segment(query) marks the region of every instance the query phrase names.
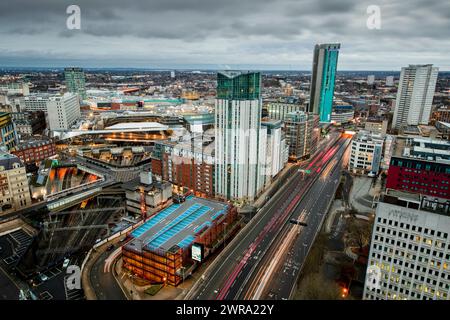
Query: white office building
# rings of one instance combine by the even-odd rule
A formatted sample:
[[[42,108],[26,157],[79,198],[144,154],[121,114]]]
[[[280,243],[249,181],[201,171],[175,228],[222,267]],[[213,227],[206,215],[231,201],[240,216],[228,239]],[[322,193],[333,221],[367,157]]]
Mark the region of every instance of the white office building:
[[[386,78],[385,85],[388,86],[394,86],[394,77],[392,76],[387,76]]]
[[[33,94],[26,97],[24,97],[23,101],[25,109],[25,111],[42,111],[47,112],[47,103],[50,99],[51,95],[44,93],[40,94]]]
[[[227,71],[217,73],[217,96],[215,106],[215,192],[218,197],[229,200],[244,200],[252,202],[262,190],[264,185],[264,161],[266,157],[266,144],[267,132],[265,128],[261,128],[261,114],[262,110],[261,91],[261,74],[257,72]]]
[[[334,110],[331,115],[331,123],[336,124],[334,125],[339,125],[351,122],[354,118],[354,110]]]
[[[79,100],[77,94],[66,93],[62,96],[56,96],[50,97],[47,103],[48,121],[50,130],[68,130],[81,116]]]
[[[349,165],[349,170],[355,173],[370,173],[368,172],[375,174],[379,172],[383,148],[383,144],[384,140],[380,135],[374,135],[367,131],[360,131],[355,137],[352,141],[350,158]]]
[[[288,160],[289,152],[289,146],[287,145],[284,133],[282,130],[282,120],[263,120],[261,124],[262,124],[263,129],[265,128],[267,132],[266,161],[265,185],[267,186],[272,180],[284,167]]]
[[[373,85],[375,82],[375,75],[368,75],[367,80],[367,84],[369,85]]]
[[[426,65],[411,65],[402,68],[400,78],[393,120],[393,128],[398,129],[405,126],[411,125],[428,124],[430,116],[432,103],[438,74],[438,68],[430,64]]]
[[[381,197],[377,207],[370,248],[363,299],[370,300],[450,300],[450,203],[443,199],[393,190],[389,190]]]

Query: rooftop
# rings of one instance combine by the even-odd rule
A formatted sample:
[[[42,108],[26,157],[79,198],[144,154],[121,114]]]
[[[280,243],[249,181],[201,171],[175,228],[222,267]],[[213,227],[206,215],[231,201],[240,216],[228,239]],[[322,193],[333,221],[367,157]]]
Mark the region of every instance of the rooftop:
[[[170,182],[166,182],[154,181],[149,185],[144,184],[140,182],[140,177],[138,177],[134,179],[126,182],[122,184],[122,188],[128,191],[140,191],[141,189],[147,193],[153,190],[158,189],[164,189],[162,188],[169,186],[167,185],[171,185]]]
[[[168,251],[174,248],[183,248],[187,247],[193,243],[197,234],[205,227],[211,226],[214,220],[227,213],[228,205],[217,201],[203,199],[192,196],[188,196],[185,202],[178,204],[174,204],[157,213],[138,228],[130,234],[135,238],[127,244],[125,248],[141,251],[144,247],[149,250],[159,250]]]
[[[408,138],[398,137],[394,151],[393,155],[397,157],[411,158],[422,159],[420,160],[439,162],[450,163],[450,141],[446,140],[442,140],[429,138],[419,137],[410,137]]]
[[[175,140],[168,140],[156,142],[158,144],[164,146],[169,146],[174,149],[186,151],[189,153],[181,153],[185,156],[190,156],[190,153],[194,152],[194,153],[212,156],[215,148],[214,136],[206,132],[202,135],[192,135],[187,137],[188,139],[184,138]]]
[[[276,120],[267,118],[263,118],[265,119],[261,120],[261,125],[266,126],[272,128],[281,128],[282,124],[282,121],[280,120]]]
[[[166,130],[169,128],[168,127],[159,123],[155,122],[127,122],[125,123],[119,123],[105,128],[105,130],[122,130],[120,129],[129,130],[134,130],[132,129],[141,130]]]
[[[391,189],[387,189],[385,193],[380,197],[380,202],[398,206],[417,210],[421,210],[438,214],[450,215],[450,200],[446,199],[440,198],[433,196],[422,195],[422,194],[396,190]]]
[[[20,141],[19,145],[16,147],[16,151],[26,150],[27,149],[42,146],[44,146],[52,143],[52,141],[48,139],[32,139],[30,140],[24,141]]]
[[[221,71],[217,72],[229,78],[233,78],[237,76],[248,74],[258,73],[260,72],[254,71],[249,71],[231,70],[227,70],[225,71]]]
[[[23,166],[22,162],[20,160],[17,156],[4,152],[0,152],[0,167],[3,167],[5,171],[6,170],[10,170],[13,169],[13,165],[16,164],[20,165],[18,166]]]
[[[368,131],[362,130],[357,133],[356,138],[357,141],[379,142],[382,143],[383,141],[383,137],[382,139],[381,135],[374,134]]]

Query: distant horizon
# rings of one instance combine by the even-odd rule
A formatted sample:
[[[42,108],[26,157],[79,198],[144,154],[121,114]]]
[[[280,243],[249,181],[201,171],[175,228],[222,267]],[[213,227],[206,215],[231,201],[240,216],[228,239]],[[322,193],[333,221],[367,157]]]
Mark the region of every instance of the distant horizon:
[[[71,65],[96,69],[112,68],[131,69],[188,69],[213,70],[242,69],[276,71],[311,70],[315,44],[340,43],[337,70],[397,72],[410,64],[432,64],[445,72],[450,71],[450,42],[446,40],[450,32],[450,2],[436,0],[420,1],[399,0],[377,3],[353,0],[338,1],[296,0],[245,0],[194,0],[164,0],[98,1],[80,0],[76,2],[79,12],[73,15],[66,13],[70,2],[49,0],[0,2],[0,34],[0,65],[7,67],[60,68]]]
[[[157,72],[172,71],[179,71],[183,72],[190,71],[204,71],[202,72],[225,70],[251,70],[265,72],[294,72],[311,73],[311,70],[306,69],[282,68],[284,66],[279,64],[278,68],[271,67],[273,68],[264,68],[264,66],[255,67],[255,65],[251,66],[235,65],[229,65],[228,68],[213,68],[212,66],[200,65],[196,66],[192,65],[183,67],[148,67],[132,66],[128,67],[120,66],[115,67],[105,66],[91,66],[87,67],[80,64],[68,64],[61,66],[18,66],[0,65],[0,70],[62,70],[68,67],[79,67],[85,70],[109,70],[128,71],[133,70]],[[387,69],[383,70],[357,69],[338,70],[336,71],[339,73],[359,72],[363,73],[367,72],[382,73],[393,73],[400,74],[401,70],[391,70]],[[450,70],[439,70],[439,73],[450,73]]]

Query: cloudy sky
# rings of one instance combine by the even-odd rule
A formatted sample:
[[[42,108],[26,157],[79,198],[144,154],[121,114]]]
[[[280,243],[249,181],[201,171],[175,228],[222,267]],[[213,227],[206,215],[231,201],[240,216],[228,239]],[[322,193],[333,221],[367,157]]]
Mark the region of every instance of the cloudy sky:
[[[0,0],[0,66],[46,66],[58,67],[72,65],[87,67],[197,68],[242,68],[305,70],[311,69],[313,47],[315,43],[341,42],[338,70],[398,70],[404,65],[418,63],[433,63],[442,70],[450,71],[450,1],[440,0],[202,0]],[[66,10],[70,4],[77,4],[81,10],[81,30],[69,30],[66,26],[67,15]],[[380,7],[381,29],[369,29],[366,23],[369,16],[367,9],[371,4]]]

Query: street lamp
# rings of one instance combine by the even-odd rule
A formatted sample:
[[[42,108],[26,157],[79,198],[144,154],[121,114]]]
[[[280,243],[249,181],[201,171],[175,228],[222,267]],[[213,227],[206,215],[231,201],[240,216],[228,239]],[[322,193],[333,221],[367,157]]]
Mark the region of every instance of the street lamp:
[[[347,297],[348,293],[348,289],[344,287],[342,290],[342,296],[341,294],[342,298],[343,298]]]

